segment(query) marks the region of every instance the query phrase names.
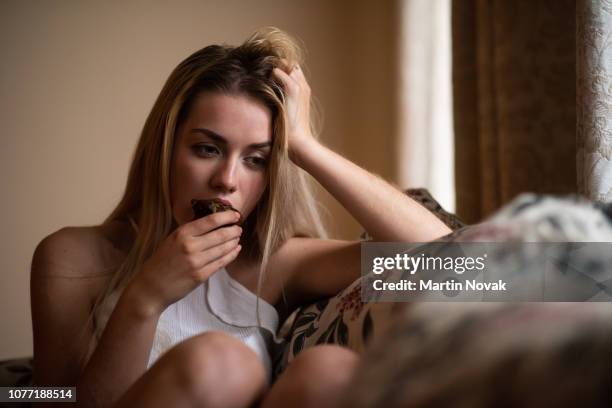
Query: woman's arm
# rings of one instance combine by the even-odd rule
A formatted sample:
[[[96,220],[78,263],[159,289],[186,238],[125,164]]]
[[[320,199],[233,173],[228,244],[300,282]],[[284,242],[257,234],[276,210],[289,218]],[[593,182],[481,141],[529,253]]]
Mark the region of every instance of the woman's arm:
[[[310,89],[300,68],[296,67],[288,73],[278,68],[273,71],[285,85],[287,118],[288,122],[289,154],[292,161],[313,176],[330,194],[336,198],[376,241],[424,242],[433,240],[452,232],[445,224],[425,208],[379,177],[370,173],[324,146],[311,136],[309,120]]]
[[[85,392],[87,397],[94,399],[99,405],[91,406],[111,406],[145,373],[154,336],[160,314],[140,303],[138,295],[129,285],[123,293],[112,313],[95,351],[92,355],[77,385]]]
[[[324,146],[314,139],[310,139],[295,145],[292,155],[296,163],[315,178],[328,192],[334,196],[365,229],[375,241],[424,242],[433,240],[452,232],[449,228],[434,215],[415,201],[379,177],[372,174]]]
[[[87,276],[79,262],[73,262],[70,258],[79,258],[78,254],[88,250],[85,240],[74,229],[62,229],[45,238],[37,247],[32,260],[31,281],[31,294],[34,341],[34,386],[77,386],[77,407],[109,406],[121,396],[145,371],[158,317],[143,305],[128,287],[120,298],[107,324],[99,344],[85,367],[79,365],[80,358],[87,352],[87,347],[93,333],[89,326],[87,336],[81,336],[90,311],[92,292],[92,278]]]
[[[310,89],[299,66],[292,70],[285,66],[285,70],[275,67],[274,74],[284,85],[286,96],[286,109],[289,149],[289,155],[292,161],[310,174],[348,210],[376,241],[421,242],[433,240],[452,232],[447,226],[425,208],[379,177],[368,172],[322,145],[311,134],[309,121]],[[289,276],[286,290],[292,307],[323,297],[333,295],[345,288],[360,276],[360,243],[356,241],[326,240],[306,238],[292,238],[284,243],[271,260],[271,270],[281,270]]]

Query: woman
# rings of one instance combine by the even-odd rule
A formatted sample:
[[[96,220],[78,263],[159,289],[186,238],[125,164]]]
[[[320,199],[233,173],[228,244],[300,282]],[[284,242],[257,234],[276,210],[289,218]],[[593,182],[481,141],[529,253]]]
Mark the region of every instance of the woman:
[[[441,221],[396,189],[321,145],[314,136],[310,121],[310,90],[300,67],[300,52],[293,41],[277,29],[258,32],[239,47],[211,45],[191,55],[172,72],[145,123],[121,202],[101,226],[62,229],[50,235],[38,245],[33,258],[31,282],[36,385],[77,385],[77,400],[84,406],[211,406],[230,407],[263,406],[334,406],[357,361],[353,352],[338,346],[318,346],[302,352],[279,378],[272,383],[270,361],[276,328],[296,307],[318,298],[334,295],[359,277],[360,242],[323,239],[326,235],[303,171],[316,178],[361,224],[376,241],[429,241],[451,232]],[[191,199],[223,199],[240,212],[223,211],[193,221]]]

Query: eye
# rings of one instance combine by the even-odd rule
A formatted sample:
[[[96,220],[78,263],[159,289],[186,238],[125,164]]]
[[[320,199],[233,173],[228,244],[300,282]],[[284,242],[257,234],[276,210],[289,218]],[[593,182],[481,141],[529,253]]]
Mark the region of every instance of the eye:
[[[220,152],[218,148],[216,146],[212,145],[205,145],[199,144],[201,145],[197,145],[193,146],[193,150],[199,155],[205,157],[210,157],[218,155]]]
[[[264,167],[266,166],[268,161],[267,158],[260,157],[256,156],[250,156],[245,159],[248,163],[256,167]]]

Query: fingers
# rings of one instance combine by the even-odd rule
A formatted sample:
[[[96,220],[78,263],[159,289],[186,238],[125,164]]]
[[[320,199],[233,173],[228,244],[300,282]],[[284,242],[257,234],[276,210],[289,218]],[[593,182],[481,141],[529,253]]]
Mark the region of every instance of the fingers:
[[[280,59],[280,67],[273,68],[273,75],[275,76],[288,87],[295,86],[292,84],[298,84],[302,88],[309,89],[309,87],[302,69],[299,65],[295,64],[291,64],[285,59]]]
[[[294,63],[290,63],[287,59],[283,58],[281,58],[277,61],[279,61],[279,65],[282,70],[288,74],[291,74],[293,70],[297,68],[299,69],[299,65]]]
[[[240,245],[232,244],[228,242],[220,245],[208,251],[202,253],[199,261],[203,266],[198,269],[196,273],[197,277],[200,281],[204,281],[209,278],[211,274],[222,268],[234,260],[238,255],[241,249]]]
[[[222,212],[217,212],[185,224],[181,227],[179,234],[184,234],[188,237],[199,236],[207,233],[225,225],[237,223],[240,218],[240,214],[235,211],[220,211]]]
[[[283,58],[282,58],[280,59],[279,60],[279,67],[285,72],[290,75],[299,75],[304,76],[303,71],[298,63],[290,63],[287,59]]]
[[[199,237],[192,238],[194,242],[192,249],[194,253],[208,250],[221,244],[240,239],[242,232],[242,228],[236,225],[234,226],[224,227]]]
[[[238,247],[242,247],[239,244],[239,238],[235,238],[222,243],[207,249],[198,253],[194,255],[195,259],[199,262],[199,265],[203,266],[224,256],[234,250]]]
[[[274,68],[273,71],[273,75],[284,85],[286,89],[292,89],[297,86],[297,82],[292,78],[282,69],[278,68]]]
[[[294,109],[297,113],[301,109],[307,112],[310,99],[310,89],[303,75],[300,77],[292,77],[279,68],[274,68],[273,74],[283,85],[286,97],[287,97],[289,105],[295,104]]]
[[[291,77],[295,78],[298,82],[307,84],[304,73],[300,66],[299,65],[295,65],[291,71],[290,74]]]

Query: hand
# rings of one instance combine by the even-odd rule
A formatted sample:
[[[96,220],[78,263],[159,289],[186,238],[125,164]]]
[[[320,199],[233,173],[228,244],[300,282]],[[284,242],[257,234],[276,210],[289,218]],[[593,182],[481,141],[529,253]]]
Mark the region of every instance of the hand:
[[[242,246],[238,244],[243,229],[237,225],[225,227],[221,227],[238,221],[239,215],[233,211],[222,211],[204,217],[185,224],[179,227],[165,239],[156,251],[144,264],[142,268],[133,279],[132,284],[139,296],[141,301],[146,304],[148,310],[152,309],[160,314],[166,307],[184,297],[218,270],[233,261],[237,256]]]
[[[289,156],[295,163],[301,149],[307,148],[308,144],[316,141],[312,135],[310,124],[310,105],[311,91],[309,86],[301,69],[298,65],[293,66],[289,66],[286,60],[282,60],[283,64],[283,68],[274,68],[273,73],[278,80],[284,85],[285,97],[285,105],[287,121],[288,149]]]

